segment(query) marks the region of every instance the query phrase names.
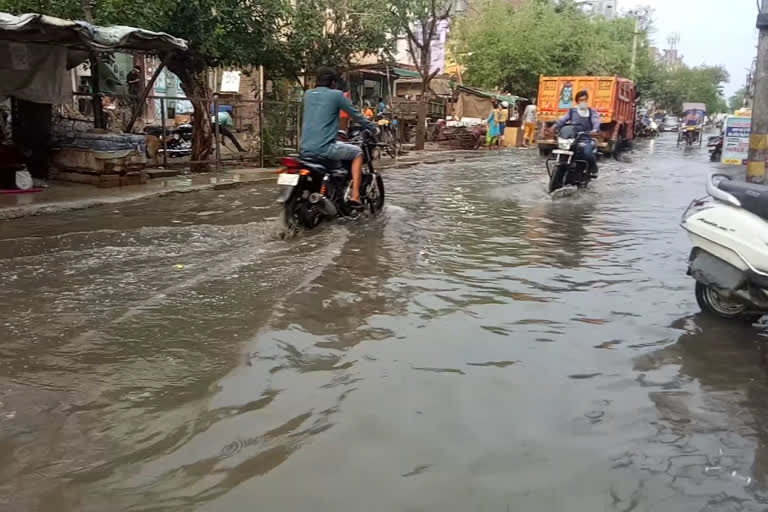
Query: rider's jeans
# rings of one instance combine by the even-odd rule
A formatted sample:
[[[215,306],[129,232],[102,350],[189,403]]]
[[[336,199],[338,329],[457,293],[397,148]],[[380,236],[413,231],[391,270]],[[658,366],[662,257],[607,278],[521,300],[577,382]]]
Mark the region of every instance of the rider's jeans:
[[[594,140],[590,139],[589,141],[585,141],[582,150],[583,156],[585,161],[587,161],[589,170],[597,172],[597,166],[596,157],[594,151],[595,149]]]

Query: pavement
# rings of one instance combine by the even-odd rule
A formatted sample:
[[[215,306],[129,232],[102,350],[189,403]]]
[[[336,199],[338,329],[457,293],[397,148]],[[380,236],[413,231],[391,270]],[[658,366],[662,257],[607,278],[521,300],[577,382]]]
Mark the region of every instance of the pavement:
[[[4,194],[0,196],[0,220],[19,218],[34,215],[43,215],[129,201],[151,197],[213,189],[223,189],[232,188],[244,184],[273,180],[276,168],[265,168],[252,167],[221,170],[220,174],[215,172],[174,176],[163,176],[163,171],[148,170],[149,175],[160,176],[149,180],[146,184],[109,188],[98,188],[92,185],[55,181],[51,181],[47,189],[38,193]],[[421,164],[435,164],[455,161],[459,159],[478,158],[484,156],[486,152],[480,151],[434,151],[414,152],[396,159],[386,158],[377,161],[376,166],[378,170],[405,168]]]

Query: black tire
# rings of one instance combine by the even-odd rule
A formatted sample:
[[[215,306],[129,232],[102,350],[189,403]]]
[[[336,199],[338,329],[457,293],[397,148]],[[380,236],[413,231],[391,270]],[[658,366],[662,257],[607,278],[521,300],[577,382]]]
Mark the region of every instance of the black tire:
[[[623,148],[624,142],[623,136],[619,133],[613,152],[613,156],[615,160],[619,161],[620,159]]]
[[[715,150],[710,153],[710,161],[713,162],[717,162],[721,160],[721,154],[720,150]]]
[[[383,209],[385,201],[385,191],[382,176],[377,174],[375,177],[375,181],[372,188],[372,193],[367,200],[369,209],[372,214],[376,214]]]
[[[550,194],[559,189],[564,187],[565,183],[564,184],[565,178],[566,170],[564,166],[557,166],[551,176],[548,187],[548,191]]]
[[[728,320],[740,320],[750,324],[754,323],[764,315],[749,312],[749,305],[728,299],[722,296],[713,289],[702,283],[696,281],[695,291],[696,299],[699,306],[704,313]]]

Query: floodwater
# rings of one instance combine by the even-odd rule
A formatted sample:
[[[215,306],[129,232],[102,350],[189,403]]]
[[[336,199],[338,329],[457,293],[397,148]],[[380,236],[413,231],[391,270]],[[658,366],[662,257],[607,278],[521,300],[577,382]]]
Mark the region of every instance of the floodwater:
[[[637,146],[632,162],[603,163],[600,180],[587,192],[552,200],[545,195],[545,170],[535,151],[490,152],[478,159],[385,172],[388,204],[380,217],[332,224],[289,240],[277,238],[272,186],[193,193],[0,223],[0,510],[5,511],[457,511],[756,511],[768,508],[768,380],[760,341],[766,338],[761,329],[723,323],[700,316],[685,269],[689,245],[677,223],[690,199],[701,196],[709,164],[705,150],[679,150],[669,135]]]

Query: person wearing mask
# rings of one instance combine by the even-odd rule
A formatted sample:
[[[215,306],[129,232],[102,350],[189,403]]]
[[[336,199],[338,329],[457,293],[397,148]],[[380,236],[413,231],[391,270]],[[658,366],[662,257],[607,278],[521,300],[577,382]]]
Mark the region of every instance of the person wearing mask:
[[[529,144],[533,144],[535,136],[537,117],[537,108],[534,101],[525,108],[523,116],[524,128],[523,146],[527,149]]]
[[[375,131],[375,125],[363,117],[346,97],[336,87],[338,79],[335,69],[322,67],[316,71],[317,85],[314,89],[307,91],[304,98],[302,134],[300,151],[301,155],[318,157],[331,160],[351,161],[352,186],[350,201],[350,206],[356,209],[362,209],[360,202],[360,191],[363,157],[361,148],[356,145],[337,141],[337,135],[339,124],[339,111],[344,111],[357,123],[368,130]]]
[[[588,102],[589,96],[586,90],[579,91],[575,98],[577,106],[569,109],[569,111],[557,121],[553,127],[558,130],[567,124],[577,127],[578,131],[588,133],[591,137],[596,137],[600,131],[600,117],[597,111],[589,107]],[[590,139],[584,141],[583,154],[584,159],[587,161],[589,169],[593,176],[597,175],[598,170],[596,161],[594,140]]]

